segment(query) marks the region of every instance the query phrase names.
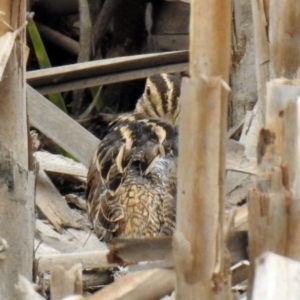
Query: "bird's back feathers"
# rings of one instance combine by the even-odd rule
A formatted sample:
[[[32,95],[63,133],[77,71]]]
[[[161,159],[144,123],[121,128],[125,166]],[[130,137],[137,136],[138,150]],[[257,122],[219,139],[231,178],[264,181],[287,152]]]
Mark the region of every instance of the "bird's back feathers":
[[[161,235],[170,235],[175,226],[176,206],[176,198],[174,194],[174,186],[176,186],[176,164],[178,132],[176,127],[168,119],[156,118],[140,113],[135,113],[119,117],[110,124],[107,135],[103,139],[96,151],[89,170],[87,181],[87,203],[89,216],[94,226],[97,236],[104,241],[108,241],[114,236],[135,238],[140,237],[151,237]],[[168,101],[172,101],[172,91],[168,91],[169,95]],[[173,94],[178,102],[178,91]],[[176,117],[170,119],[174,120],[179,116],[176,108]],[[153,92],[155,86],[151,86]],[[174,86],[169,83],[169,87]],[[173,105],[169,105],[171,110]]]

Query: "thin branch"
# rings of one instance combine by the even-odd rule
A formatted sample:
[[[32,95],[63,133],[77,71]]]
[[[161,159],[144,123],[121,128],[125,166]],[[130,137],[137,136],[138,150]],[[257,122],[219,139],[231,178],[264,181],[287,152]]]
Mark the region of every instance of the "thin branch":
[[[80,48],[77,61],[78,63],[83,62],[89,61],[91,53],[92,26],[88,2],[87,0],[79,0],[80,23],[80,38],[79,45],[80,43]],[[76,90],[73,94],[72,110],[73,114],[77,116],[79,113],[82,105],[83,97],[83,90]]]
[[[93,28],[94,36],[94,48],[97,49],[101,43],[107,31],[108,26],[113,16],[115,11],[118,7],[122,1],[120,0],[106,0],[97,18]]]
[[[59,47],[76,56],[78,55],[79,51],[79,43],[76,41],[50,28],[49,27],[37,22],[35,22],[36,26],[37,26],[40,33],[44,39]]]

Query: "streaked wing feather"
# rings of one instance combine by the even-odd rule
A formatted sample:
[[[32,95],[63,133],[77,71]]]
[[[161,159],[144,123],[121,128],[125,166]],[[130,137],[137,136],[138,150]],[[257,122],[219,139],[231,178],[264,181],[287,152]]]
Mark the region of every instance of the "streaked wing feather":
[[[176,205],[177,195],[176,197],[177,189],[177,157],[174,157],[168,169],[166,183],[166,193],[163,199],[163,210],[164,224],[161,230],[160,235],[165,236],[171,235],[175,227],[176,221]]]

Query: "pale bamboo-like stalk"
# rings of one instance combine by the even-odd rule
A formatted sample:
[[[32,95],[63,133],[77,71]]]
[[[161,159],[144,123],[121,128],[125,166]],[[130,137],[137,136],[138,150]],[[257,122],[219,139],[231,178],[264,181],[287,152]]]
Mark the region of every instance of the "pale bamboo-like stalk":
[[[27,112],[26,100],[25,77],[25,27],[26,5],[25,0],[2,0],[0,4],[1,19],[0,26],[0,69],[4,71],[0,84],[0,208],[0,246],[1,250],[0,269],[0,299],[19,299],[14,285],[18,282],[18,273],[32,280],[34,221],[35,181],[29,157]]]
[[[255,277],[253,296],[251,299],[256,300],[265,299],[263,300],[284,299],[299,299],[300,295],[300,287],[298,283],[300,279],[300,262],[293,260],[287,258],[270,252],[266,252],[256,260],[256,279]]]
[[[251,0],[253,22],[255,55],[255,63],[256,75],[258,98],[256,103],[254,109],[246,114],[245,123],[240,141],[245,145],[245,154],[249,157],[256,158],[256,143],[258,138],[259,130],[264,126],[265,122],[266,98],[266,83],[270,77],[269,64],[270,66],[270,58],[268,36],[268,26],[269,0]]]
[[[149,300],[153,300],[160,299],[166,295],[170,294],[173,291],[175,278],[174,270],[162,269],[155,269],[151,270],[134,272],[123,277],[94,294],[87,298],[87,300],[100,300],[104,299],[109,300],[138,300],[142,299]]]
[[[67,270],[63,267],[59,265],[53,265],[51,269],[50,290],[51,300],[60,300],[68,296],[73,294],[80,295],[82,294],[82,265],[79,263],[73,265],[73,267],[69,270]]]
[[[256,189],[250,191],[248,199],[249,203],[249,248],[251,264],[250,286],[249,290],[251,294],[251,286],[254,279],[254,265],[255,259],[265,251],[271,251],[275,253],[287,256],[294,259],[300,260],[299,251],[300,247],[299,230],[300,226],[299,217],[300,210],[299,193],[299,146],[300,144],[298,130],[299,126],[299,104],[298,97],[300,90],[299,80],[276,79],[269,82],[267,86],[266,117],[266,128],[261,131],[257,149],[259,168],[258,183]]]
[[[270,49],[271,77],[274,78],[285,77],[291,79],[295,78],[295,75],[300,64],[300,28],[299,24],[300,14],[300,2],[296,0],[270,0],[270,22],[269,31]]]
[[[261,0],[252,0],[252,10],[254,30],[255,51],[256,65],[256,74],[257,82],[258,96],[259,114],[260,112],[264,115],[265,110],[266,94],[266,83],[270,77],[269,72],[270,58],[268,37],[267,33],[268,19],[268,5],[265,4],[270,0],[265,1]]]
[[[177,230],[174,236],[174,256],[177,277],[176,294],[176,299],[197,299],[201,294],[201,299],[215,299],[221,295],[225,299],[227,290],[221,278],[227,277],[224,273],[224,239],[223,234],[224,192],[223,187],[225,171],[225,148],[227,109],[227,95],[226,90],[229,72],[230,58],[230,39],[231,1],[221,1],[193,0],[191,4],[190,37],[190,79],[184,78],[181,97],[182,105],[180,120],[178,188],[177,221]]]
[[[27,127],[26,104],[26,99],[24,86],[25,82],[25,68],[24,53],[25,33],[25,27],[18,35],[17,39],[11,53],[5,53],[1,52],[0,62],[2,62],[3,56],[10,56],[10,57],[5,68],[5,73],[0,83],[1,87],[0,96],[0,105],[1,109],[0,114],[1,123],[0,130],[0,138],[7,148],[17,153],[19,163],[23,168],[28,169],[28,146]],[[1,48],[6,46],[3,42],[4,34],[17,30],[25,23],[25,0],[16,0],[12,2],[8,0],[0,1],[0,11],[5,13],[4,20],[8,23],[0,22],[0,26]],[[12,30],[8,27],[7,23],[14,29]],[[11,132],[15,128],[13,137]],[[14,97],[16,101],[9,100]],[[23,7],[20,12],[19,7]]]
[[[259,127],[250,130],[257,132],[264,125],[267,129],[261,132],[257,151],[260,168],[257,190],[249,193],[249,229],[250,255],[252,267],[249,288],[250,294],[254,272],[253,267],[254,259],[264,251],[268,250],[294,258],[299,259],[299,252],[300,246],[298,217],[300,210],[299,202],[294,200],[299,198],[299,166],[299,158],[297,128],[297,98],[299,87],[295,87],[299,82],[289,82],[285,80],[274,80],[266,84],[270,78],[285,76],[289,78],[294,78],[300,62],[300,45],[299,38],[300,30],[297,24],[300,14],[300,2],[292,0],[252,0],[252,8],[254,24],[254,31],[256,46],[256,68],[259,97],[257,105],[258,107]]]

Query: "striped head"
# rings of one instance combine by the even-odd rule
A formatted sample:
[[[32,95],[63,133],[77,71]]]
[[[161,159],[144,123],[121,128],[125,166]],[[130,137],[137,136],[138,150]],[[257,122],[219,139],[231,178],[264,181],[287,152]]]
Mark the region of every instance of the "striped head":
[[[143,94],[136,104],[135,113],[140,113],[150,118],[161,118],[173,124],[177,124],[180,108],[179,100],[180,92],[180,79],[176,76],[163,73],[155,75],[149,77],[146,82],[146,86]]]

